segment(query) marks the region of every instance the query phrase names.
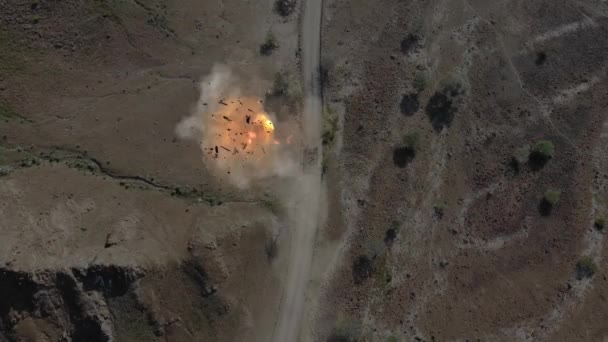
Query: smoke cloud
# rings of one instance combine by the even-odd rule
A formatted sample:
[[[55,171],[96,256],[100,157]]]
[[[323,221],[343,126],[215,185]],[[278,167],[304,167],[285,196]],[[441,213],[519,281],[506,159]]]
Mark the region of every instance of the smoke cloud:
[[[275,176],[284,177],[297,173],[298,165],[294,156],[297,138],[290,132],[293,125],[278,122],[272,113],[265,110],[262,98],[240,89],[240,78],[224,65],[216,65],[208,76],[204,77],[200,83],[200,97],[191,114],[180,121],[174,129],[179,138],[197,141],[201,148],[203,162],[210,171],[217,176],[226,179],[232,184],[240,188],[248,188],[254,181]]]

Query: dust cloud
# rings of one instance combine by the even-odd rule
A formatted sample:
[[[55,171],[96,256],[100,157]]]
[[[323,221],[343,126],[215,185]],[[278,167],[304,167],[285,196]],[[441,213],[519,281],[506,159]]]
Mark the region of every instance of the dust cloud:
[[[311,94],[305,98],[300,122],[278,122],[272,113],[266,111],[260,96],[254,92],[240,89],[239,85],[245,84],[226,67],[219,65],[200,83],[200,98],[192,113],[177,125],[176,132],[179,137],[199,141],[203,160],[208,169],[220,177],[224,177],[237,187],[247,188],[268,177],[282,177],[285,181],[273,190],[286,210],[285,218],[289,236],[288,265],[277,324],[272,333],[274,342],[296,341],[300,331],[306,303],[305,293],[308,287],[316,231],[321,222],[321,208],[325,206],[326,199],[322,190],[321,173],[320,119],[321,105],[318,89],[308,90]],[[312,84],[312,72],[305,74],[304,82]]]
[[[284,177],[297,173],[298,164],[295,157],[296,152],[297,134],[289,132],[294,130],[294,123],[279,123],[273,114],[266,111],[261,95],[253,93],[260,90],[248,91],[242,90],[239,85],[245,83],[227,67],[223,65],[216,65],[208,76],[202,79],[200,86],[200,97],[190,116],[183,119],[176,127],[176,133],[180,138],[194,140],[199,142],[204,163],[209,170],[218,177],[225,178],[232,184],[240,188],[248,188],[254,181],[275,176]]]

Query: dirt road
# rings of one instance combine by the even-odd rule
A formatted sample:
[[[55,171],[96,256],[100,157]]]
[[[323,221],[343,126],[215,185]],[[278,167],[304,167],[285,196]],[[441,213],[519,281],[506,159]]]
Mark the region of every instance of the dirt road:
[[[292,202],[288,203],[291,232],[291,239],[289,268],[278,321],[274,334],[274,342],[286,342],[297,341],[300,332],[305,303],[305,294],[309,282],[315,235],[319,222],[321,202],[321,147],[320,143],[321,123],[321,104],[319,75],[321,11],[322,5],[322,0],[307,0],[304,7],[301,48],[302,46],[303,72],[305,99],[303,117],[302,121],[307,148],[317,154],[311,165],[306,165],[299,176],[293,181]]]

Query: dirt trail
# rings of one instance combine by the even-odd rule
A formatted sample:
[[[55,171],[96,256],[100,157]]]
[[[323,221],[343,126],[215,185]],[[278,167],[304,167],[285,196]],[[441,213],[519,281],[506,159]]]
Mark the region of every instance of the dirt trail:
[[[305,296],[309,281],[314,244],[314,238],[319,222],[321,203],[321,147],[320,143],[321,123],[321,104],[319,75],[321,11],[322,5],[322,0],[307,0],[304,7],[302,34],[302,49],[305,102],[302,122],[307,150],[314,151],[313,161],[305,166],[300,176],[294,180],[288,202],[291,237],[289,267],[278,320],[273,339],[276,342],[286,342],[297,341],[301,328],[301,322],[304,315]]]

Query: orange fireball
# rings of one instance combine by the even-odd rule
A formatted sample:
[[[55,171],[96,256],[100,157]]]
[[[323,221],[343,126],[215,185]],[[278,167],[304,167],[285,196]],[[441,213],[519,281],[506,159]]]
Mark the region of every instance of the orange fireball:
[[[203,148],[207,153],[208,157],[218,160],[223,164],[227,163],[235,167],[235,162],[251,160],[261,161],[267,158],[272,158],[271,154],[274,146],[279,143],[275,136],[275,126],[268,113],[264,112],[262,101],[254,97],[240,97],[236,98],[229,98],[221,100],[215,111],[207,114],[211,116],[204,128],[208,137],[203,142]]]

